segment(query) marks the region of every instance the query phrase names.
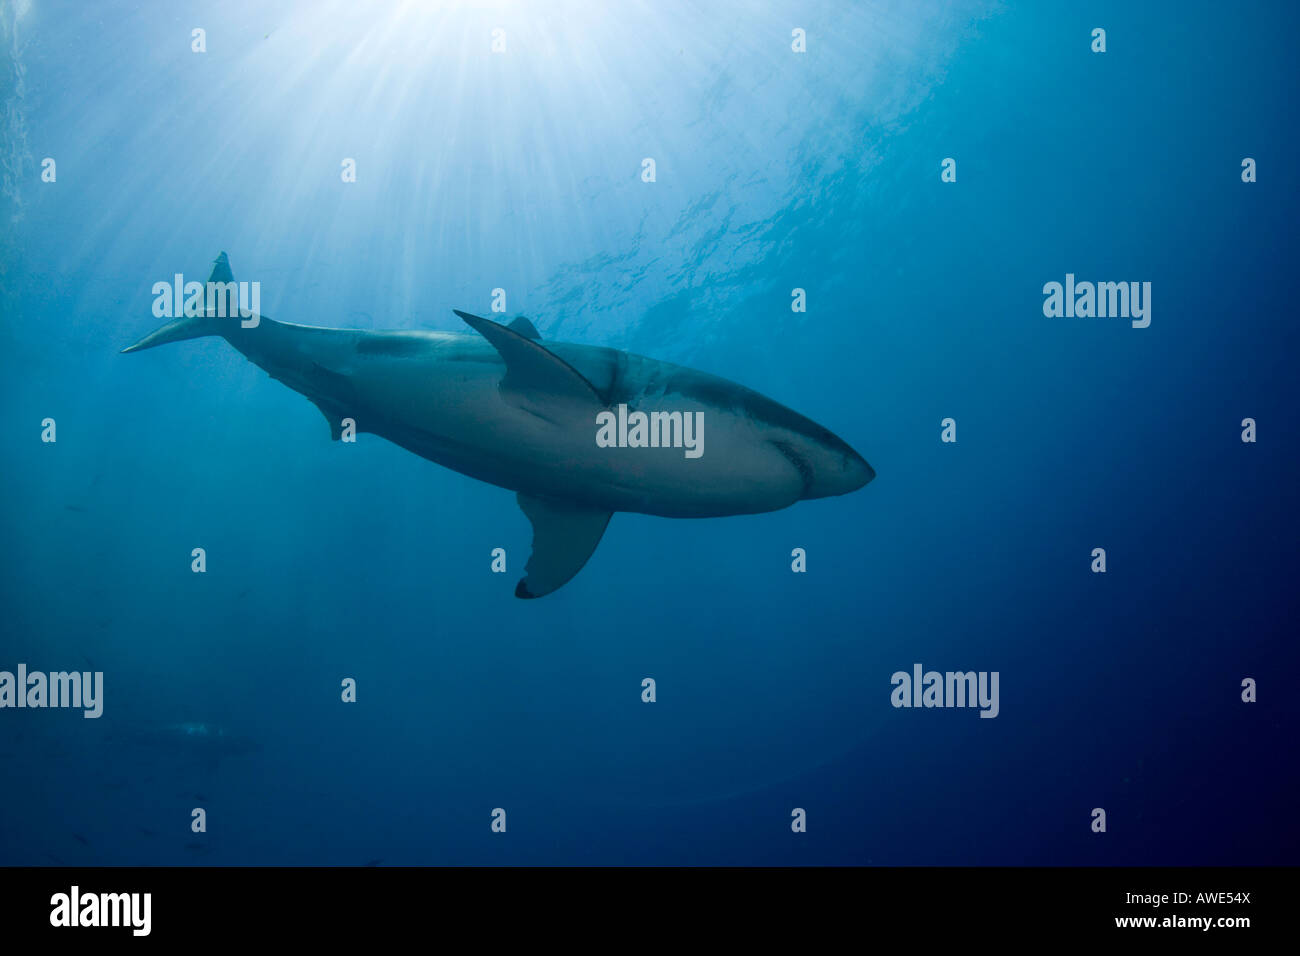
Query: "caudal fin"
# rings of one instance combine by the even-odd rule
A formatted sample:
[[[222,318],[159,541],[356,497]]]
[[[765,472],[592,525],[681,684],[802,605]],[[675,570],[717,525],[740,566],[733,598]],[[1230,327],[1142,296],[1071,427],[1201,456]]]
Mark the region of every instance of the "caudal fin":
[[[220,320],[202,313],[202,315],[184,316],[167,323],[133,344],[121,350],[122,353],[131,353],[178,341],[217,334],[221,332]],[[233,275],[226,252],[222,251],[214,262],[207,283],[234,283]]]
[[[217,334],[217,327],[204,316],[180,318],[166,324],[133,344],[122,349],[120,353],[130,353],[177,341]]]

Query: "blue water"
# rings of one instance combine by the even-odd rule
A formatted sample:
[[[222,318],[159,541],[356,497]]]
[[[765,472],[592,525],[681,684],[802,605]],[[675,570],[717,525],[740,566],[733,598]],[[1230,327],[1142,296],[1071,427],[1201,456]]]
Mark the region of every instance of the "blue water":
[[[1297,481],[1294,132],[1296,7],[1281,3],[1045,3],[483,4],[103,4],[4,0],[0,280],[0,669],[103,671],[104,716],[91,721],[70,710],[0,710],[0,863],[35,864],[810,864],[1296,863]],[[754,517],[685,521],[618,513],[583,573],[547,599],[514,599],[531,533],[511,494],[448,471],[372,436],[334,443],[317,409],[213,338],[122,356],[117,351],[154,328],[151,286],[178,273],[199,281],[222,249],[274,319],[338,327],[463,330],[453,307],[488,315],[495,287],[549,339],[619,347],[739,380],[827,426],[868,458],[879,477],[861,491]],[[891,707],[891,673],[925,668],[1000,672],[1000,713]],[[1065,277],[1152,282],[1152,322],[1044,317],[1041,289]],[[223,728],[238,748],[166,730],[181,721]],[[489,572],[494,547],[508,549],[510,574]],[[1241,182],[1242,157],[1258,161],[1258,183]],[[192,548],[207,549],[207,573],[190,572]],[[192,808],[207,810],[207,833],[190,832]],[[1240,441],[1242,418],[1258,421],[1258,442]],[[794,547],[807,549],[808,573],[791,573]],[[943,158],[957,159],[957,183],[940,182]],[[340,702],[343,678],[357,680],[357,703]],[[1089,571],[1095,547],[1107,549],[1107,573]],[[945,417],[957,420],[957,443],[939,441]],[[1258,702],[1240,700],[1243,678],[1258,681]],[[807,833],[790,831],[794,807],[807,810]],[[657,681],[657,702],[641,702],[642,678]],[[192,28],[206,29],[206,53],[191,52]],[[791,51],[793,28],[807,30],[807,53]]]

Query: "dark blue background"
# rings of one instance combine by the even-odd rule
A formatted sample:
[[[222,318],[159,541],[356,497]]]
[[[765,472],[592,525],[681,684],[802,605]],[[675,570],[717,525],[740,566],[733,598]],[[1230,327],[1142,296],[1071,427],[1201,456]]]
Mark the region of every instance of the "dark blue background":
[[[0,244],[1,668],[104,670],[106,715],[94,722],[68,711],[0,711],[0,863],[469,863],[1251,864],[1296,862],[1296,330],[1294,308],[1296,7],[1281,3],[767,5],[741,14],[686,5],[463,9],[399,17],[373,8],[137,5],[116,10],[34,1],[22,18],[6,9],[6,229]],[[545,601],[514,600],[530,533],[512,498],[365,435],[354,447],[332,443],[317,411],[213,338],[123,357],[116,351],[152,328],[150,285],[179,271],[196,280],[225,248],[238,279],[261,281],[266,314],[311,325],[459,329],[451,308],[485,311],[496,286],[550,338],[620,346],[728,376],[812,416],[860,450],[880,474],[864,491],[751,518],[676,522],[620,513],[583,574]],[[1001,714],[891,708],[889,675],[912,667],[1001,672]],[[1041,287],[1065,277],[1153,282],[1152,323],[1043,317]],[[211,721],[249,744],[229,754],[161,731],[175,721]],[[512,573],[489,574],[489,551],[506,547]],[[208,28],[208,53],[189,52],[190,27]],[[338,702],[342,677],[358,679],[359,703]],[[208,833],[189,833],[191,807],[208,809]],[[357,158],[358,183],[339,183],[340,158]],[[190,573],[190,548],[207,548],[207,575]],[[808,833],[790,833],[790,808],[808,809]],[[508,834],[489,832],[491,808],[507,808]],[[790,573],[791,548],[808,550],[808,574]],[[959,443],[940,444],[939,422],[957,419]],[[38,441],[43,417],[58,420],[58,444]],[[39,183],[42,157],[58,159],[57,183]],[[506,55],[488,53],[492,28],[507,29]],[[1107,549],[1108,573],[1089,573],[1092,548]],[[790,312],[791,288],[808,290],[808,313]],[[808,30],[808,53],[790,52],[792,27]],[[1091,808],[1107,808],[1108,832],[1090,832]],[[657,158],[658,182],[640,182],[642,157]],[[1239,700],[1245,676],[1259,681],[1258,704]],[[1258,420],[1259,442],[1240,442],[1243,417]],[[1240,182],[1244,156],[1258,160],[1259,182]],[[658,703],[639,701],[644,676],[658,681]],[[1104,56],[1088,49],[1095,26],[1109,33]],[[957,184],[938,180],[947,156],[958,159]]]

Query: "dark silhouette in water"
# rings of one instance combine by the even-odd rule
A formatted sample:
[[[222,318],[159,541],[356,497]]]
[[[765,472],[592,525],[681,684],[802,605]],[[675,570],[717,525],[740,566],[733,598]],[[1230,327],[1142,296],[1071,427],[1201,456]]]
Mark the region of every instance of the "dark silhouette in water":
[[[218,757],[239,756],[253,753],[260,749],[259,744],[250,737],[235,733],[222,725],[206,722],[180,722],[145,728],[127,734],[124,740],[146,746],[175,749],[194,754],[206,754]]]
[[[208,310],[180,316],[121,351],[130,353],[196,337],[220,336],[273,377],[309,398],[324,414],[335,441],[349,431],[373,433],[438,464],[514,492],[533,529],[533,550],[515,594],[523,599],[543,596],[566,584],[591,558],[615,510],[686,519],[775,512],[802,500],[847,494],[871,482],[876,473],[856,451],[826,428],[751,389],[710,374],[609,348],[541,341],[536,328],[522,315],[507,326],[465,312],[455,312],[478,334],[318,328],[238,315],[233,274],[224,251],[216,260],[206,286]]]
[[[109,736],[106,740],[135,749],[138,767],[137,778],[146,770],[155,770],[185,787],[176,796],[186,799],[207,800],[196,788],[212,783],[215,775],[226,762],[247,759],[260,751],[261,745],[256,739],[233,731],[222,725],[209,722],[180,722],[132,728]]]

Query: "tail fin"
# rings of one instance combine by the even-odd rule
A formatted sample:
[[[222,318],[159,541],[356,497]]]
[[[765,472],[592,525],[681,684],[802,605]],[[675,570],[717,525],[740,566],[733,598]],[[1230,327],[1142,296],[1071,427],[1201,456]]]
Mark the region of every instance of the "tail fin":
[[[133,344],[121,350],[122,353],[131,353],[178,341],[222,333],[219,320],[202,313],[202,315],[184,316],[169,322]],[[233,283],[234,279],[227,255],[223,250],[215,260],[207,283]]]
[[[164,325],[135,343],[122,349],[120,353],[130,353],[177,341],[217,334],[219,330],[216,323],[205,316],[179,318]]]
[[[223,283],[229,283],[234,281],[233,275],[226,252],[222,251],[213,263],[213,268],[207,281],[210,283],[218,282]]]

